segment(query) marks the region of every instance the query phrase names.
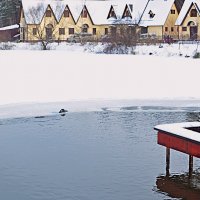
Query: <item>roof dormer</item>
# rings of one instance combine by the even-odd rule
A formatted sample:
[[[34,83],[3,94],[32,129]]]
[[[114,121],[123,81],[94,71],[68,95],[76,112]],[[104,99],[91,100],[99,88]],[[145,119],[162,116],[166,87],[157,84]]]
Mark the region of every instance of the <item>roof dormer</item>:
[[[112,18],[118,19],[117,18],[116,14],[113,7],[114,6],[111,6],[107,19]]]
[[[123,13],[122,18],[132,18],[131,12],[130,11],[128,5],[126,5],[126,6]]]

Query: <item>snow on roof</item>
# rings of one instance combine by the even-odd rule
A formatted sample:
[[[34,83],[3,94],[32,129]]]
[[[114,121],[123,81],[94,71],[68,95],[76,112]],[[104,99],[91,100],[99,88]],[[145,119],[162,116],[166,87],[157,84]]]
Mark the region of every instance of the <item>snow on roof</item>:
[[[166,132],[174,135],[177,136],[181,137],[195,141],[200,142],[200,133],[187,129],[188,128],[200,127],[200,122],[187,122],[185,123],[179,123],[169,124],[159,125],[155,127],[155,130]]]
[[[141,19],[140,24],[142,26],[160,26],[164,25],[169,14],[173,4],[175,0],[150,0]],[[153,16],[153,17],[150,16],[151,12]]]
[[[52,0],[22,0],[22,3],[26,21],[29,24],[40,23],[48,5],[51,7],[54,13],[57,20],[58,21],[59,21],[61,17],[66,6],[68,6],[72,14],[75,21],[76,22],[77,22],[82,10],[84,6],[85,5],[91,17],[94,24],[109,24],[113,23],[113,20],[111,20],[107,19],[108,14],[110,10],[110,9],[112,5],[116,14],[117,18],[115,21],[128,22],[133,22],[131,23],[139,22],[140,17],[142,13],[143,12],[148,0],[128,0],[130,1],[114,0],[101,1],[95,0],[96,1],[70,0],[64,0],[60,1]],[[35,9],[38,5],[42,5],[42,9],[38,15],[37,20],[33,20],[30,14],[30,8],[35,7]],[[127,4],[133,19],[123,19],[122,21],[122,15]],[[133,8],[132,10],[131,8],[131,4]]]
[[[181,10],[178,17],[176,22],[175,25],[181,25],[186,15],[189,10],[191,5],[194,3],[194,4],[197,8],[198,14],[199,12],[200,4],[200,0],[185,0],[185,1]]]
[[[17,24],[13,25],[12,25],[0,28],[0,31],[7,30],[15,29],[19,28],[19,25]]]

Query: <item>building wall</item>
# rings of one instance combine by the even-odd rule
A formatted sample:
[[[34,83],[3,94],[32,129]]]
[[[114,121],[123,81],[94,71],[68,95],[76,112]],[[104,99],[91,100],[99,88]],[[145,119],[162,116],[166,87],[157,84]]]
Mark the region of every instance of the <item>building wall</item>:
[[[75,22],[70,12],[69,17],[64,17],[64,14],[62,14],[62,16],[60,20],[56,26],[56,31],[55,29],[56,35],[57,40],[62,40],[60,41],[66,40],[69,36],[69,28],[73,28],[75,32]],[[65,33],[64,35],[60,35],[59,32],[59,28],[63,28],[65,29]]]
[[[178,26],[175,26],[175,24],[179,14],[178,15],[178,11],[175,5],[174,3],[171,9],[166,21],[163,28],[163,36],[167,36],[168,35],[172,37],[174,39],[178,39]],[[174,13],[175,14],[171,13],[171,10],[173,10],[176,12]]]
[[[163,27],[161,26],[149,26],[148,29],[148,33],[149,35],[154,37],[154,35],[155,35],[157,39],[162,39]]]
[[[188,25],[189,22],[193,21],[196,25],[198,28],[198,39],[200,39],[200,17],[197,13],[197,17],[192,17],[191,18],[190,13],[192,9],[196,9],[194,5],[190,8],[190,9],[185,18],[181,26],[179,26],[179,38],[185,40],[190,39],[190,27]],[[188,30],[184,31],[183,31],[183,27],[184,27]]]
[[[19,29],[17,28],[18,29],[4,30],[0,30],[0,42],[14,41],[18,39],[19,38],[15,36],[19,34]]]
[[[45,29],[49,24],[53,25],[53,38],[51,39],[58,41],[66,41],[68,37],[70,37],[69,31],[69,27],[74,29],[74,33],[81,33],[83,24],[87,24],[88,26],[88,32],[89,34],[93,34],[93,29],[96,28],[96,34],[94,35],[94,39],[97,39],[104,35],[105,35],[105,28],[109,28],[109,26],[107,25],[97,25],[93,24],[92,20],[89,14],[88,13],[86,18],[82,18],[81,14],[77,22],[75,24],[73,17],[70,12],[69,17],[64,17],[63,13],[62,16],[59,22],[57,22],[55,17],[53,14],[53,12],[49,6],[47,10],[50,10],[52,13],[51,17],[46,17],[45,15],[41,22],[39,25],[33,24],[26,24],[25,18],[24,17],[23,10],[21,11],[20,24],[21,25],[20,34],[21,41],[36,41],[47,38],[46,37],[46,33]],[[59,28],[63,28],[65,29],[65,33],[64,35],[59,33]],[[37,28],[38,32],[37,31],[37,35],[33,35],[33,28]]]

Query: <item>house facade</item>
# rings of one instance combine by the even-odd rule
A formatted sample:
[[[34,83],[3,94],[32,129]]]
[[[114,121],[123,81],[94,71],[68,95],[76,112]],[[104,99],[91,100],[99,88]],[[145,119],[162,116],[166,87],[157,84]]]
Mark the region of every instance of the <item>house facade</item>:
[[[148,0],[141,2],[138,0],[132,0],[127,3],[120,1],[88,1],[84,3],[84,5],[82,1],[69,1],[65,0],[61,1],[50,0],[38,1],[34,1],[30,2],[26,0],[22,1],[22,6],[20,16],[20,41],[38,41],[47,38],[51,39],[55,41],[66,41],[71,35],[78,34],[90,34],[94,39],[98,39],[105,35],[115,32],[117,32],[118,27],[122,25],[128,27],[137,25],[140,19],[140,12],[143,12],[144,9]]]
[[[195,40],[200,39],[200,1],[186,1],[177,20],[176,24],[179,26],[179,39],[184,40]]]
[[[124,32],[128,34],[140,34],[141,39],[143,36],[162,40],[168,37],[172,38],[175,40],[179,39],[192,40],[200,39],[200,0],[142,0],[137,0],[121,1],[117,0],[97,1],[98,0],[84,2],[80,0],[64,0],[60,1],[56,0],[42,0],[32,1],[22,0],[22,6],[20,14],[20,41],[39,41],[48,38],[54,41],[65,41],[73,35],[78,34],[88,34],[95,40],[96,40],[110,34],[120,33],[122,27],[126,27]],[[136,27],[136,31],[129,31],[134,27]]]
[[[165,38],[163,37],[165,37],[169,36],[175,39],[178,39],[178,26],[175,25],[177,19],[179,14],[179,10],[178,10],[176,5],[175,0],[150,0],[148,3],[143,15],[140,21],[141,31],[142,34],[148,34],[150,38],[151,36],[156,38],[160,40]]]

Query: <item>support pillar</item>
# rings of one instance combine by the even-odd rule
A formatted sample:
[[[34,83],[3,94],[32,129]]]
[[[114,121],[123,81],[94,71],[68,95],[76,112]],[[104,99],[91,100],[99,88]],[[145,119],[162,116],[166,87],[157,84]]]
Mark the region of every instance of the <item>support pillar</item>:
[[[166,176],[169,176],[170,174],[170,148],[166,148]]]
[[[193,177],[192,176],[193,170],[193,156],[189,155],[189,178]]]

